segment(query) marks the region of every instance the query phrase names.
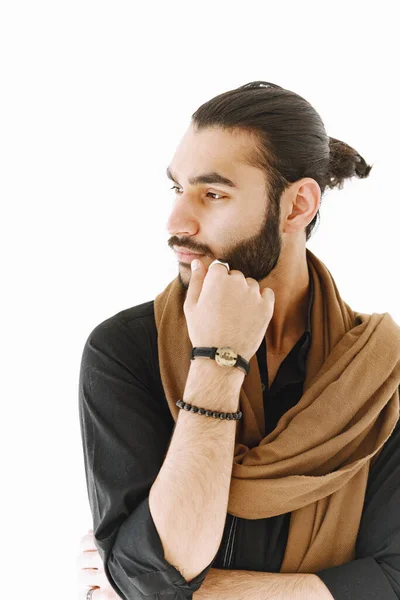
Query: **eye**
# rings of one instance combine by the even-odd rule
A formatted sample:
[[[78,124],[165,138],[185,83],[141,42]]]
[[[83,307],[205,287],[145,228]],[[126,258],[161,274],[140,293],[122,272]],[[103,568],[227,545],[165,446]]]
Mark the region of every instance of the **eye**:
[[[219,196],[219,198],[213,198],[213,200],[217,200],[216,201],[224,198],[224,196],[210,192],[208,192],[207,195],[211,194],[213,196]],[[175,189],[177,194],[182,192],[179,192],[178,190],[178,186],[175,185],[170,188],[172,190],[174,190]]]

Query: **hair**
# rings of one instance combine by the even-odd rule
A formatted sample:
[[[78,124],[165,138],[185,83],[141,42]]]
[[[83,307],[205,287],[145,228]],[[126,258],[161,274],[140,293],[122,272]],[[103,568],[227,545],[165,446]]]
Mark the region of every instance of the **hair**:
[[[355,176],[366,178],[372,168],[356,150],[340,140],[328,136],[321,118],[311,104],[298,94],[272,83],[261,81],[254,81],[216,96],[200,106],[192,116],[192,123],[197,131],[211,127],[218,127],[231,131],[247,131],[255,141],[254,147],[244,158],[244,163],[265,171],[266,181],[266,190],[279,213],[281,194],[294,182],[305,177],[314,178],[321,190],[321,200],[326,187],[343,189],[345,179]],[[319,208],[313,219],[305,228],[306,242],[310,238],[319,216]]]

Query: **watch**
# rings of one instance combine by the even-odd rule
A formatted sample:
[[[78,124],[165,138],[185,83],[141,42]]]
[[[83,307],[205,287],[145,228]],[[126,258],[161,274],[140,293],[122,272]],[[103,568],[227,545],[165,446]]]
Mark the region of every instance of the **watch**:
[[[221,366],[242,368],[247,376],[250,371],[250,366],[249,362],[239,355],[230,347],[193,347],[191,353],[191,361],[196,357],[207,357],[216,361]]]

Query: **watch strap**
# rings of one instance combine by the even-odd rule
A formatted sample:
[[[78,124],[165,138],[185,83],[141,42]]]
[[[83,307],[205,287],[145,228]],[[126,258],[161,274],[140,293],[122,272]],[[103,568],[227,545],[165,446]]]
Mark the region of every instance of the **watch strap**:
[[[215,360],[221,366],[242,368],[247,376],[250,371],[250,366],[248,361],[238,354],[233,351],[230,347],[193,347],[191,351],[191,361],[196,357],[207,357]],[[233,361],[232,355],[235,357]]]

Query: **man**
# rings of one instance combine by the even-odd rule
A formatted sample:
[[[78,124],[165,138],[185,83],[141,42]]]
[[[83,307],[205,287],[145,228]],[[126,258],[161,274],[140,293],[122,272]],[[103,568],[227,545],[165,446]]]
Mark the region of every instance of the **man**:
[[[389,316],[356,314],[341,298],[330,272],[305,246],[317,215],[323,190],[353,175],[366,176],[370,169],[354,150],[325,134],[319,117],[304,99],[277,86],[260,88],[257,81],[210,101],[198,109],[167,170],[177,195],[167,225],[170,235],[169,246],[179,252],[179,275],[156,300],[122,311],[94,328],[85,345],[80,376],[80,417],[89,499],[94,521],[94,539],[111,589],[122,598],[212,597],[281,598],[348,598],[395,598],[400,597],[400,433],[399,429],[400,329]],[[222,366],[221,355],[235,357],[231,367]],[[190,354],[191,348],[208,348],[208,354]],[[190,271],[194,259],[200,259],[198,271]],[[199,406],[217,419],[196,413]],[[187,410],[176,408],[179,397]],[[267,295],[268,288],[274,291],[275,301]]]

